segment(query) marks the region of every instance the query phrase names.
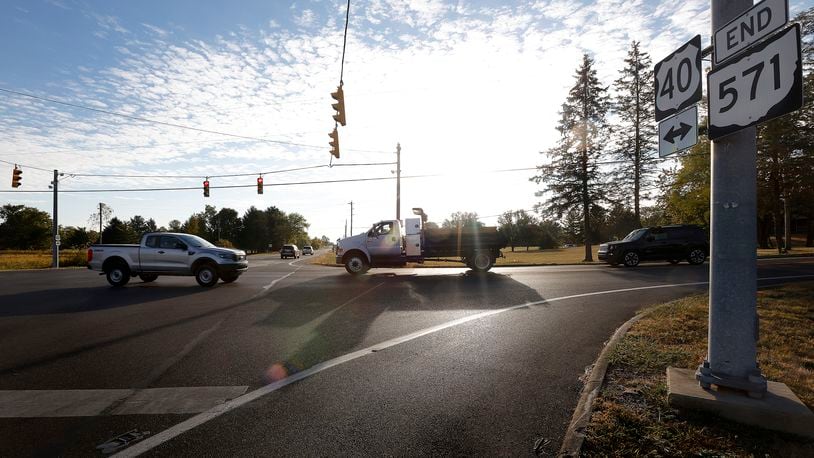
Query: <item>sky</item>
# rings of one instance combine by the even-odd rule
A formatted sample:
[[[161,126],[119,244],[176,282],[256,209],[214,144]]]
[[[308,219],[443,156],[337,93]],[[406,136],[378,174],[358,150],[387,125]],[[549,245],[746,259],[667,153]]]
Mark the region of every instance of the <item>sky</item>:
[[[709,0],[656,1],[620,0],[581,1],[351,0],[343,78],[347,125],[339,127],[340,159],[331,157],[328,134],[334,127],[331,93],[340,82],[346,2],[333,0],[285,1],[142,0],[138,1],[3,0],[0,9],[0,204],[23,204],[51,212],[54,198],[48,190],[55,169],[59,170],[59,224],[83,227],[102,201],[122,220],[138,214],[164,225],[174,218],[182,221],[209,205],[234,208],[241,214],[251,206],[301,213],[308,220],[310,236],[342,237],[353,206],[354,234],[396,214],[395,150],[401,145],[401,216],[410,216],[412,207],[422,207],[432,221],[440,221],[457,211],[477,212],[486,224],[496,224],[497,215],[507,210],[534,208],[541,185],[528,181],[545,158],[540,152],[556,144],[558,113],[584,52],[595,59],[600,80],[609,86],[618,76],[631,41],[637,40],[655,63],[697,34],[710,44]],[[14,163],[23,169],[23,186],[12,191],[10,180]],[[814,3],[789,0],[791,17]],[[195,190],[135,192],[135,188],[191,188]],[[254,183],[263,172],[264,194],[258,196]],[[210,197],[205,199],[200,185],[209,175]],[[372,178],[381,180],[326,183],[311,183]]]

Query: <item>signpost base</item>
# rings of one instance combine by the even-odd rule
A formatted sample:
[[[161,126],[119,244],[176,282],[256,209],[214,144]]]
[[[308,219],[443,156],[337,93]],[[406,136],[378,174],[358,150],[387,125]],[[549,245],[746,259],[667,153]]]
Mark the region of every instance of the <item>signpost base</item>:
[[[695,378],[703,389],[710,390],[712,385],[744,391],[752,398],[761,399],[765,396],[767,389],[767,379],[761,374],[759,370],[745,378],[733,377],[721,374],[717,374],[713,372],[708,361],[704,361],[695,374]]]

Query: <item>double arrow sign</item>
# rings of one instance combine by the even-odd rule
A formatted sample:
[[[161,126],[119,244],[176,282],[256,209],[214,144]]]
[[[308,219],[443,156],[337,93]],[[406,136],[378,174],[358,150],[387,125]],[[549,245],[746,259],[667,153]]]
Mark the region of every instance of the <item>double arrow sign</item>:
[[[691,147],[696,144],[698,140],[697,127],[697,105],[692,105],[691,107],[670,118],[659,123],[659,156],[664,157],[668,155]]]

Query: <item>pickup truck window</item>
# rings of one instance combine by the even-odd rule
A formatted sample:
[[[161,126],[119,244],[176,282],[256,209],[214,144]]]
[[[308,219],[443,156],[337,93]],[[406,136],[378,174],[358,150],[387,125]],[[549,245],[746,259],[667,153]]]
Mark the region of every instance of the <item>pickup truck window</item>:
[[[145,246],[152,248],[157,248],[159,245],[159,236],[155,235],[150,235],[152,236],[148,236],[145,242]]]
[[[392,223],[387,222],[389,223],[381,223],[374,227],[372,234],[374,236],[386,235],[390,233],[392,230]]]
[[[187,234],[182,237],[185,242],[189,245],[198,248],[204,247],[205,248],[212,248],[216,246],[204,239],[197,236]]]
[[[161,236],[160,244],[160,248],[171,249],[180,249],[182,242],[177,238],[173,236]]]

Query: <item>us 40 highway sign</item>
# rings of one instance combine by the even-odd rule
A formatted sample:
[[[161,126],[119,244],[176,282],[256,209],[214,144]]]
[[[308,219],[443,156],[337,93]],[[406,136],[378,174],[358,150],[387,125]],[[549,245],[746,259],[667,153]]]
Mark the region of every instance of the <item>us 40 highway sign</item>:
[[[802,63],[800,51],[800,26],[796,24],[765,41],[750,48],[745,55],[717,68],[708,74],[709,108],[709,139],[714,140],[742,129],[799,109],[803,104],[802,71]]]
[[[701,38],[699,34],[657,64],[654,69],[655,85],[655,118],[657,122],[680,111],[701,100]]]

